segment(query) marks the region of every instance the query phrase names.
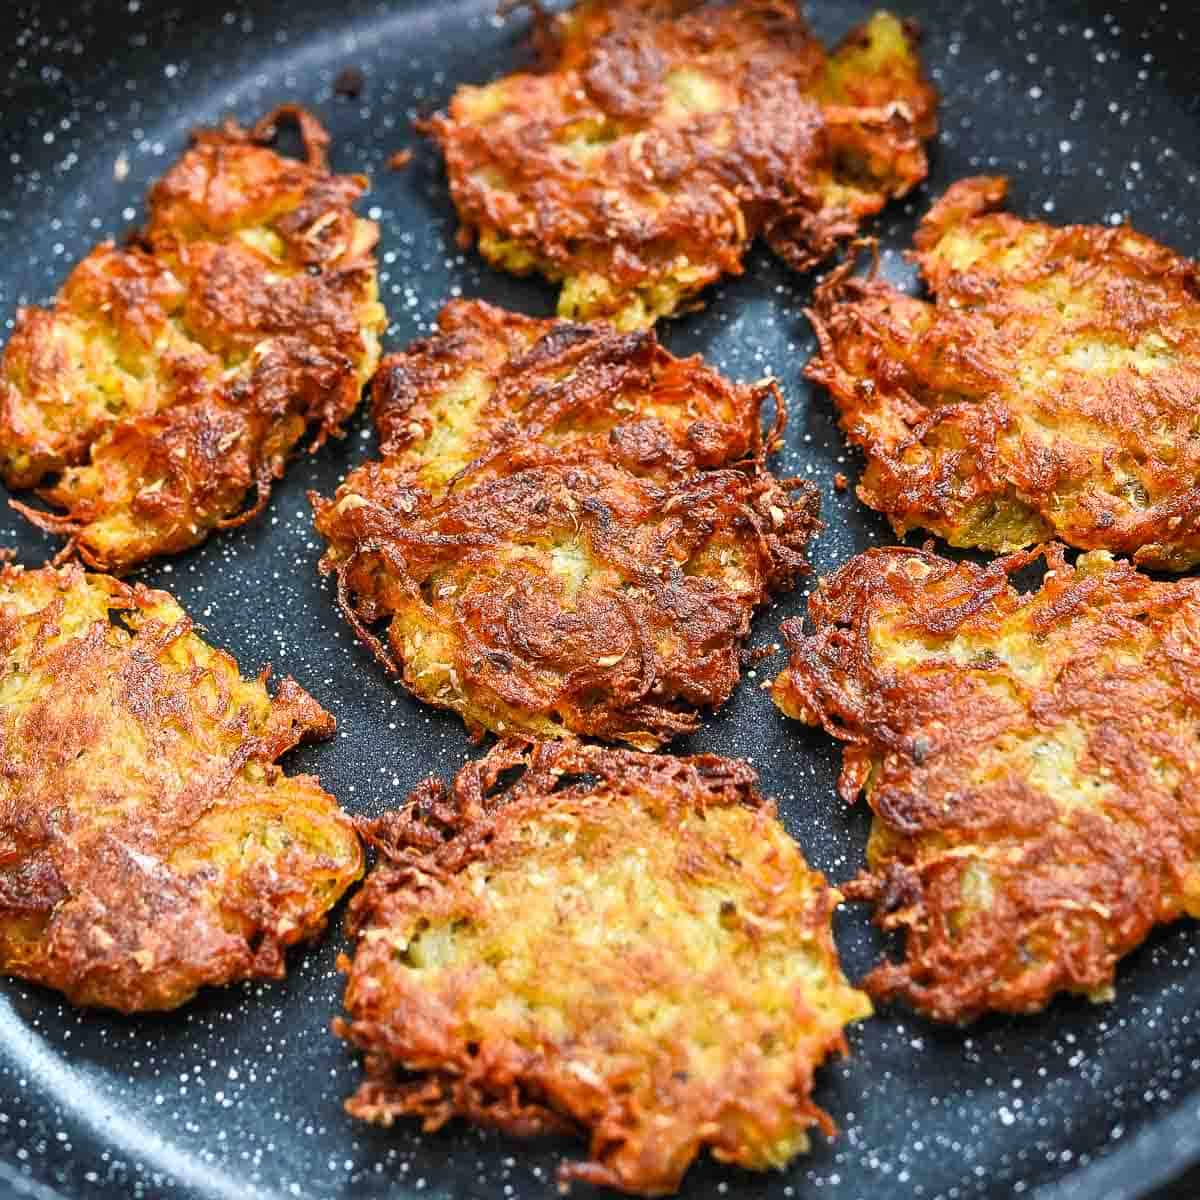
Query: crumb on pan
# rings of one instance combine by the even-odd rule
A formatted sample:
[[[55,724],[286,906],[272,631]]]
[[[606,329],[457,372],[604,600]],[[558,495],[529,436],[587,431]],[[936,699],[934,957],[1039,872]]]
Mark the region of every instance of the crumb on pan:
[[[351,65],[342,69],[335,78],[333,88],[336,95],[351,99],[356,99],[361,95],[365,87],[366,81],[365,74],[361,68]]]

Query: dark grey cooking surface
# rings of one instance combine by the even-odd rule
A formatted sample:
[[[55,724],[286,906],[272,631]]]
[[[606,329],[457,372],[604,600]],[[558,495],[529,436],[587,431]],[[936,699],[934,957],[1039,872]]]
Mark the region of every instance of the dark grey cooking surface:
[[[0,321],[6,336],[18,303],[45,301],[89,245],[140,220],[143,188],[182,150],[188,128],[232,112],[247,121],[284,98],[312,106],[334,133],[334,165],[371,174],[374,187],[363,208],[382,225],[381,278],[394,348],[427,331],[442,299],[462,293],[545,314],[553,302],[548,286],[503,278],[459,250],[438,159],[410,130],[410,119],[447,99],[456,81],[488,79],[518,60],[526,17],[494,18],[492,0],[419,4],[335,0],[50,2],[8,3],[0,14]],[[553,1168],[569,1143],[523,1144],[456,1126],[427,1137],[406,1126],[383,1132],[350,1122],[339,1107],[359,1075],[356,1060],[327,1030],[342,991],[333,961],[343,942],[337,925],[321,945],[295,956],[286,983],[210,992],[175,1015],[135,1019],[74,1011],[40,989],[0,984],[0,1192],[87,1197],[537,1197],[554,1195]],[[1100,1007],[1065,999],[1033,1019],[988,1019],[965,1031],[939,1028],[894,1009],[850,1032],[851,1058],[822,1072],[816,1096],[842,1128],[786,1173],[762,1177],[702,1164],[689,1175],[685,1196],[818,1198],[1133,1197],[1176,1173],[1200,1151],[1200,1032],[1195,927],[1166,929],[1122,966],[1117,1001]],[[1124,218],[1187,253],[1200,253],[1196,214],[1200,105],[1192,52],[1194,1],[1091,4],[1035,0],[895,0],[925,26],[925,56],[944,99],[930,185],[877,223],[889,275],[909,277],[899,254],[928,199],[956,177],[984,170],[1011,174],[1015,211],[1062,221],[1117,222]],[[296,462],[261,520],[141,575],[170,590],[249,671],[265,660],[304,683],[341,721],[337,740],[296,753],[290,766],[315,771],[352,813],[379,813],[430,771],[448,773],[474,752],[457,720],[421,708],[388,682],[334,613],[304,492],[329,489],[374,447],[362,413],[345,441]],[[801,311],[813,283],[755,252],[743,277],[713,291],[707,309],[661,328],[674,353],[699,352],[740,380],[776,373],[793,410],[780,470],[809,475],[821,485],[829,526],[813,551],[819,572],[890,536],[886,525],[832,485],[835,471],[857,477],[821,396],[811,396],[799,373],[813,343]],[[867,814],[843,809],[831,792],[837,755],[823,737],[788,724],[758,687],[781,665],[777,657],[751,671],[728,708],[679,749],[751,756],[811,861],[837,881],[860,866]],[[861,908],[845,910],[837,931],[849,975],[858,979],[880,949]],[[6,510],[0,514],[0,541],[35,566],[58,547]],[[835,38],[870,11],[868,2],[814,0],[812,18],[821,35]],[[753,643],[772,643],[781,618],[803,610],[799,593],[760,614]],[[335,94],[334,80],[345,67],[361,68],[366,86],[354,99]],[[388,154],[408,146],[417,152],[407,171],[388,172]]]

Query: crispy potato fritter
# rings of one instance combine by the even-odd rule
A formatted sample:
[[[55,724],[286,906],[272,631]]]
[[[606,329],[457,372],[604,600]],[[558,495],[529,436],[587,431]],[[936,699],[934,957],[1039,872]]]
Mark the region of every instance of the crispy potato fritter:
[[[494,265],[519,274],[536,270],[562,285],[558,314],[574,319],[608,318],[624,329],[642,327],[676,311],[722,275],[739,273],[748,245],[760,234],[796,270],[808,270],[893,196],[903,195],[927,175],[923,142],[935,132],[936,95],[922,76],[911,29],[884,12],[854,31],[828,58],[790,0],[735,0],[731,3],[686,3],[679,0],[587,0],[540,29],[541,71],[511,75],[485,87],[460,87],[445,113],[426,123],[444,153],[464,245],[477,238],[480,251]]]
[[[784,624],[792,662],[775,683],[775,701],[788,715],[823,728],[845,743],[840,792],[848,802],[863,790],[875,815],[866,874],[842,890],[852,898],[874,901],[879,925],[906,933],[905,961],[878,966],[865,983],[877,999],[903,998],[937,1020],[966,1021],[988,1010],[1023,1012],[1039,1009],[1059,990],[1105,999],[1111,995],[1116,962],[1159,924],[1200,910],[1200,580],[1157,583],[1100,550],[1081,556],[1073,570],[1057,545],[1045,551],[1048,569],[1039,592],[1019,594],[1007,578],[1043,552],[1026,551],[981,567],[899,548],[860,554],[822,584],[810,602],[811,636],[796,621]]]
[[[195,144],[149,193],[149,225],[132,245],[102,244],[74,269],[51,309],[23,308],[0,365],[0,474],[11,489],[45,485],[42,495],[62,516],[15,505],[40,527],[68,535],[89,564],[120,572],[153,555],[180,551],[203,541],[213,529],[239,525],[259,513],[296,442],[312,427],[315,449],[351,415],[377,362],[385,315],[378,301],[374,256],[377,226],[354,215],[351,205],[367,187],[364,177],[330,175],[324,159],[328,136],[308,113],[285,106],[248,133],[232,125],[195,134]],[[260,144],[282,115],[296,118],[306,142],[308,163],[289,160]]]
[[[857,279],[841,269],[819,288],[812,316],[821,346],[806,374],[832,392],[849,439],[863,449],[868,463],[857,493],[863,501],[887,515],[899,534],[919,525],[957,545],[1008,551],[1055,536],[1074,546],[1131,555],[1141,565],[1180,571],[1200,561],[1200,440],[1195,435],[1200,392],[1200,272],[1197,265],[1126,227],[1056,227],[997,212],[1007,189],[1004,179],[974,178],[956,183],[926,217],[917,236],[915,258],[934,301],[909,298],[879,278]]]
[[[384,458],[355,470],[331,501],[314,497],[318,529],[331,542],[321,569],[338,573],[340,605],[360,636],[416,697],[459,713],[471,729],[560,737],[571,731],[652,748],[697,726],[697,709],[723,704],[739,677],[739,649],[755,607],[806,568],[801,553],[817,526],[817,493],[811,484],[773,479],[762,462],[777,433],[764,440],[759,411],[775,385],[733,386],[696,359],[675,359],[649,334],[517,316],[481,303],[454,302],[441,313],[438,334],[385,361],[372,387]],[[388,620],[385,641],[370,626]]]
[[[284,976],[283,948],[321,932],[327,912],[362,871],[362,853],[353,826],[311,776],[284,777],[274,760],[306,736],[331,734],[334,720],[290,678],[270,698],[263,677],[246,682],[231,657],[204,644],[171,596],[72,567],[31,571],[0,567],[0,970],[60,990],[75,1004],[107,1006],[126,1012],[175,1008],[204,985]]]
[[[843,1026],[870,1013],[868,998],[847,986],[829,929],[838,895],[811,869],[758,792],[750,765],[709,755],[683,758],[601,749],[570,741],[529,746],[509,742],[462,769],[450,790],[434,779],[418,788],[405,809],[363,826],[382,859],[352,903],[349,925],[357,943],[345,999],[349,1017],[334,1029],[366,1052],[366,1079],[346,1107],[354,1115],[386,1125],[401,1116],[417,1116],[432,1130],[456,1115],[521,1136],[572,1132],[590,1139],[590,1161],[564,1164],[559,1176],[653,1196],[671,1192],[705,1145],[720,1160],[755,1169],[780,1167],[808,1146],[808,1127],[832,1125],[810,1099],[815,1068],[833,1051],[844,1051]]]

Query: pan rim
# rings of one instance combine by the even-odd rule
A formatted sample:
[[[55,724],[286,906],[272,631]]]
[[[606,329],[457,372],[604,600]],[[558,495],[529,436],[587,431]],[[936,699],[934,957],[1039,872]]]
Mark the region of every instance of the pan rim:
[[[1108,1154],[1067,1178],[1042,1185],[1031,1193],[1033,1200],[1087,1200],[1102,1195],[1108,1200],[1150,1200],[1158,1189],[1179,1179],[1190,1169],[1200,1163],[1200,1100],[1196,1106],[1179,1110],[1142,1129],[1123,1147]],[[24,1174],[4,1159],[0,1159],[0,1181],[16,1200],[72,1200],[69,1194],[55,1189]],[[1188,1128],[1193,1143],[1179,1157],[1171,1158],[1178,1146],[1188,1139]]]

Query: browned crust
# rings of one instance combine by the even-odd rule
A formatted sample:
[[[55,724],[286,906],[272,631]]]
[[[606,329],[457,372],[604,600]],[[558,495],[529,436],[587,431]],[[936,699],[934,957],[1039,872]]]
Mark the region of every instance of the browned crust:
[[[680,758],[566,743],[501,743],[482,760],[465,765],[449,788],[435,778],[419,786],[402,810],[359,825],[381,860],[351,904],[347,929],[357,942],[344,1001],[350,1018],[334,1022],[334,1031],[365,1051],[366,1078],[346,1105],[350,1114],[382,1124],[415,1116],[431,1131],[457,1116],[522,1137],[561,1132],[588,1138],[590,1161],[564,1163],[559,1177],[652,1196],[675,1191],[692,1160],[707,1146],[717,1158],[751,1167],[777,1166],[804,1144],[805,1127],[833,1125],[811,1099],[814,1068],[830,1053],[845,1052],[842,1024],[867,1014],[866,998],[846,987],[829,928],[836,895],[805,864],[760,793],[750,765],[709,755]],[[419,938],[474,928],[490,963],[508,931],[503,908],[492,906],[497,888],[519,898],[534,941],[509,943],[500,992],[491,991],[474,959],[429,972],[413,950]],[[592,888],[616,859],[642,856],[638,888],[607,913],[609,938],[594,949],[590,924],[572,949],[571,923],[592,920],[578,897],[547,893],[542,873],[579,857],[580,890]],[[653,997],[687,1004],[701,995],[703,1007],[729,1005],[716,1045],[701,1053],[687,1016],[647,1039],[632,1011]],[[672,935],[675,914],[694,915],[714,889],[727,897],[714,924],[730,944],[726,961],[691,961]],[[770,1016],[738,987],[767,958],[779,973],[795,966],[794,953],[811,965],[789,1000],[793,1010]],[[532,993],[538,998],[529,1031],[503,1016]],[[763,1037],[788,1039],[783,1063],[771,1064],[754,1046]],[[745,809],[746,820],[724,823],[714,813]],[[548,928],[541,908],[549,903],[558,915]],[[579,995],[557,995],[563,977]]]
[[[447,110],[423,124],[443,150],[464,244],[482,236],[484,253],[512,271],[540,270],[555,280],[584,273],[603,278],[612,294],[560,312],[565,316],[611,316],[631,324],[648,324],[723,274],[740,274],[745,250],[759,234],[796,270],[807,270],[857,230],[862,219],[924,179],[927,170],[923,142],[935,133],[936,95],[917,64],[915,26],[898,36],[897,58],[866,71],[847,65],[870,39],[875,25],[859,26],[830,60],[790,0],[737,0],[733,3],[676,3],[660,0],[581,3],[561,18],[536,22],[539,71],[509,76],[485,91],[503,103],[478,113],[479,89],[459,89]],[[685,71],[700,77],[713,96],[690,111],[672,96],[672,81]],[[665,283],[680,293],[669,302],[647,298],[648,313],[630,318],[631,297]],[[584,160],[564,149],[577,132],[591,148]],[[498,236],[512,247],[500,254],[486,242]]]
[[[331,542],[321,569],[337,573],[342,610],[374,654],[421,699],[459,711],[472,729],[527,729],[541,737],[579,733],[651,747],[697,727],[697,709],[720,706],[737,682],[739,649],[755,607],[806,569],[802,550],[817,527],[817,495],[811,484],[774,478],[763,465],[782,428],[783,411],[775,384],[733,385],[695,359],[676,360],[647,332],[620,334],[609,328],[529,319],[480,303],[454,302],[441,313],[438,334],[385,361],[374,384],[374,409],[385,458],[355,471],[332,500],[315,499],[318,530]],[[485,395],[467,430],[445,449],[446,397],[469,385]],[[554,571],[554,546],[566,546],[588,573],[578,588]],[[412,641],[414,629],[437,638],[443,650],[433,658]],[[764,437],[759,410],[768,397],[777,404],[775,427]]]
[[[932,295],[928,302],[905,295],[874,274],[855,278],[848,262],[821,283],[810,314],[821,346],[805,374],[832,393],[846,435],[867,457],[858,496],[889,517],[898,533],[922,526],[958,545],[1005,551],[1055,536],[1076,547],[1126,553],[1143,565],[1180,571],[1200,561],[1200,444],[1194,435],[1196,401],[1200,394],[1200,283],[1196,264],[1126,227],[1052,226],[1003,213],[1006,180],[981,176],[956,182],[925,217],[916,236],[913,256]]]
[[[818,725],[845,744],[839,793],[850,802],[863,790],[876,817],[868,853],[869,870],[843,890],[850,897],[874,902],[879,925],[905,934],[904,959],[877,967],[864,984],[876,999],[903,999],[937,1020],[967,1021],[989,1010],[1024,1012],[1038,1009],[1060,990],[1107,997],[1119,958],[1141,942],[1155,924],[1199,913],[1200,761],[1196,733],[1200,726],[1200,580],[1157,583],[1102,553],[1085,556],[1073,570],[1053,546],[1000,558],[986,567],[951,562],[928,552],[898,548],[860,554],[823,582],[809,603],[810,633],[796,620],[783,625],[792,660],[775,684],[775,700],[788,715]],[[1008,579],[1043,553],[1049,566],[1041,591],[1022,595]]]
[[[51,309],[23,308],[0,364],[0,473],[11,489],[43,485],[40,494],[57,512],[14,505],[40,527],[67,536],[90,565],[123,571],[152,555],[177,552],[200,542],[212,531],[245,523],[261,511],[293,448],[308,429],[314,451],[350,417],[377,358],[383,315],[375,299],[375,225],[355,217],[352,206],[368,185],[364,177],[332,175],[327,166],[328,135],[310,112],[283,104],[246,132],[231,122],[218,130],[197,130],[192,146],[149,192],[149,222],[135,243],[120,248],[104,242],[74,269]],[[307,162],[285,159],[263,145],[283,119],[299,125]]]
[[[257,681],[242,681],[235,661],[196,638],[191,621],[168,595],[69,567],[36,571],[0,567],[0,970],[62,991],[73,1002],[130,1012],[177,1007],[205,985],[284,976],[284,948],[320,934],[329,908],[362,871],[362,853],[350,823],[312,776],[285,777],[274,761],[300,741],[332,734],[335,720],[290,678],[268,697],[265,670]]]

